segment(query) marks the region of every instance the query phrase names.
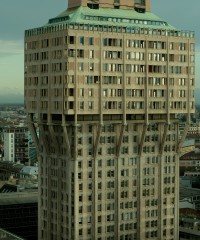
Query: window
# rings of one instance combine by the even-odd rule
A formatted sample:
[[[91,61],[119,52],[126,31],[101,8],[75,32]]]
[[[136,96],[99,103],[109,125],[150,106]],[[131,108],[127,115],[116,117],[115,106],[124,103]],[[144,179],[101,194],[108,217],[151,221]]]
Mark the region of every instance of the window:
[[[88,150],[88,155],[91,156],[92,156],[93,152],[93,150],[94,149],[90,148]]]
[[[79,71],[83,71],[84,69],[84,64],[85,63],[81,62],[79,64],[78,70],[79,68]]]
[[[98,211],[101,211],[102,209],[102,205],[100,203],[98,206]],[[98,218],[100,217],[102,216],[98,216]]]
[[[102,160],[100,160],[102,159],[98,160],[98,167],[102,167]]]
[[[98,195],[98,200],[101,200],[102,198],[102,194],[100,192]]]
[[[92,177],[92,172],[88,172],[88,178],[91,179]]]
[[[83,195],[79,196],[79,202],[82,202],[83,198],[82,196]]]
[[[121,170],[121,176],[128,176],[129,175],[128,170],[129,169],[125,170]]]
[[[87,212],[91,212],[92,210],[92,208],[90,204],[87,208]]]
[[[169,49],[172,50],[174,49],[174,44],[175,43],[171,42],[169,44]]]
[[[179,46],[179,50],[186,50],[186,43],[180,43]]]
[[[83,221],[82,217],[79,217],[79,224],[82,224]]]
[[[80,38],[80,44],[83,45],[84,45],[84,37],[82,35]]]
[[[98,178],[101,178],[102,176],[102,171],[98,171]]]
[[[88,139],[88,143],[91,144],[92,144],[92,137],[89,137]]]
[[[89,69],[90,71],[94,71],[94,63],[90,63],[89,65]]]
[[[74,44],[75,42],[75,36],[69,36],[69,42],[70,44]]]
[[[110,170],[108,171],[107,172],[107,177],[114,177],[114,170]]]
[[[98,233],[101,233],[101,227],[98,227]]]
[[[82,149],[78,149],[78,156],[82,156]]]
[[[88,129],[89,133],[92,133],[92,125],[89,125]]]
[[[108,159],[107,162],[107,166],[114,166],[114,159]]]
[[[93,102],[92,101],[88,101],[88,109],[93,109]]]
[[[79,190],[83,190],[83,184],[79,184]]]
[[[82,49],[78,49],[77,52],[77,57],[82,58],[84,57],[84,50]]]
[[[91,223],[91,216],[88,216],[87,221],[89,223]]]
[[[195,49],[195,44],[191,43],[190,46],[191,51],[194,51]]]
[[[88,167],[92,167],[92,161],[90,159],[88,162]]]
[[[94,38],[93,37],[89,37],[89,45],[93,45],[94,43]]]
[[[88,96],[91,96],[89,97],[93,96],[93,89],[89,89],[88,92]]]
[[[78,179],[82,179],[82,173],[78,173]]]
[[[94,50],[89,50],[89,58],[94,58]]]
[[[107,199],[114,199],[114,192],[108,192],[107,195]],[[107,221],[110,221],[108,219],[108,215],[107,217]]]
[[[98,189],[102,189],[102,185],[100,181],[98,184]]]
[[[82,162],[80,160],[78,163],[78,167],[81,168],[82,168]]]

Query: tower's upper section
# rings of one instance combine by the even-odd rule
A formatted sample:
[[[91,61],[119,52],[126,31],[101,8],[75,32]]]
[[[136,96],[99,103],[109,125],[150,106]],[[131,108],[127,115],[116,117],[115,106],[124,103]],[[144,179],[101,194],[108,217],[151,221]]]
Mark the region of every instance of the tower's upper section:
[[[151,11],[150,10],[150,0],[69,0],[68,3],[68,7],[71,8],[81,6],[87,6],[91,8],[100,8],[98,7],[112,8],[131,9],[133,9],[139,12]]]

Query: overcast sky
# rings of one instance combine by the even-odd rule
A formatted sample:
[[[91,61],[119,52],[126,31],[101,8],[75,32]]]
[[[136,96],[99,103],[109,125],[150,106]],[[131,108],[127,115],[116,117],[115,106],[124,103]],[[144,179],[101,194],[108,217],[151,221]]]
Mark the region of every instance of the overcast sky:
[[[67,0],[33,0],[35,1],[21,0],[16,1],[10,0],[0,0],[0,74],[0,103],[3,96],[12,94],[13,98],[19,95],[23,96],[23,61],[23,48],[24,30],[40,26],[44,24],[51,18],[55,16],[67,8]],[[196,32],[196,47],[197,51],[196,62],[196,69],[200,59],[198,52],[199,46],[200,45],[199,18],[200,0],[195,0],[191,1],[185,0],[152,0],[151,3],[152,12],[176,27],[183,30],[191,30]],[[198,69],[196,79],[200,81],[200,72]],[[200,85],[197,80],[196,86],[200,87]]]

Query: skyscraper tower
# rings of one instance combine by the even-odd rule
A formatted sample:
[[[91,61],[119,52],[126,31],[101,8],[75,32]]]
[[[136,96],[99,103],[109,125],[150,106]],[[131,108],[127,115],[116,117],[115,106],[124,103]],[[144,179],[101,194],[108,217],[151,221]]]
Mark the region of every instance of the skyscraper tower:
[[[184,139],[190,120],[190,116],[194,111],[194,32],[180,31],[150,12],[150,0],[69,0],[69,8],[43,26],[25,31],[25,106],[29,119],[29,126],[38,149],[40,173],[39,228],[39,239],[66,240],[139,240],[152,239],[173,240],[178,239],[179,183],[179,167],[178,158],[180,146]],[[179,136],[177,114],[186,114],[187,120],[183,135]],[[40,132],[38,140],[33,121],[38,121]]]

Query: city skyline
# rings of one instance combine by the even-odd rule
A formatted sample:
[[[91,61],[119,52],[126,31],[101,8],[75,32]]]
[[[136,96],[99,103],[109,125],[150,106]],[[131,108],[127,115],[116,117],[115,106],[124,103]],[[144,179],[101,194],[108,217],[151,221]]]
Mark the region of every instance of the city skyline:
[[[0,41],[1,46],[0,53],[0,80],[1,84],[0,95],[0,103],[23,102],[24,87],[23,89],[24,79],[23,63],[24,61],[24,30],[40,26],[46,23],[48,19],[54,17],[67,8],[67,1],[63,0],[59,2],[53,0],[49,1],[45,0],[41,2],[37,0],[31,3],[24,0],[22,0],[20,6],[16,3],[10,0],[2,2],[0,12],[2,21],[0,23],[1,32]],[[200,34],[198,30],[198,4],[200,8],[200,2],[193,5],[189,5],[188,1],[184,0],[178,0],[174,3],[172,0],[165,2],[154,0],[152,0],[151,7],[152,11],[178,29],[195,31],[196,37],[196,88],[200,88],[198,81],[200,78],[200,70],[197,69],[200,62],[200,55],[198,54],[200,47],[199,41],[200,37]],[[190,7],[190,14],[189,12],[186,19],[185,14],[177,14],[177,12],[182,12]],[[48,11],[46,10],[47,2],[49,6]],[[174,8],[171,8],[172,4],[173,3]],[[37,16],[34,14],[37,13]]]

